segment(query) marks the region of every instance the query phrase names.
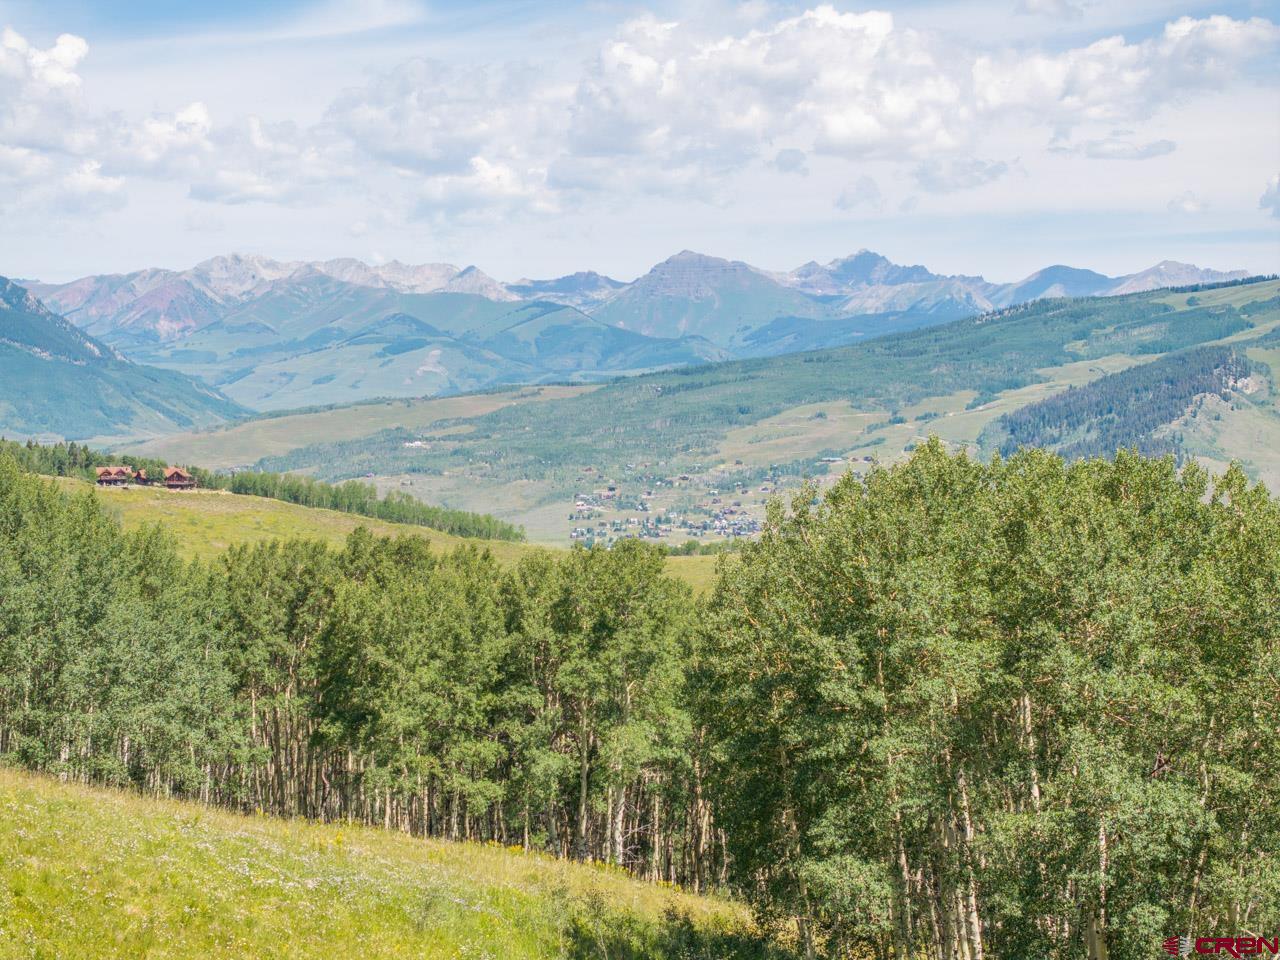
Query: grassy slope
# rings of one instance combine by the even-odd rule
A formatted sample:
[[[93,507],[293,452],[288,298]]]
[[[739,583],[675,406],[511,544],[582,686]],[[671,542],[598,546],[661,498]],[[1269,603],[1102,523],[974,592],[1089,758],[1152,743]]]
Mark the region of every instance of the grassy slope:
[[[115,513],[127,530],[158,522],[171,531],[185,549],[196,556],[220,552],[234,544],[300,537],[317,538],[339,546],[355,528],[363,526],[380,535],[412,535],[427,537],[435,548],[447,550],[463,544],[474,544],[489,549],[501,564],[513,563],[536,548],[526,544],[462,538],[417,526],[391,523],[335,511],[305,507],[274,500],[215,491],[175,492],[157,488],[105,488],[97,491],[103,503]],[[670,557],[667,561],[669,571],[701,592],[709,587],[714,575],[716,557],[710,556]],[[90,488],[88,482],[66,478],[59,481],[65,488],[78,491]]]
[[[212,469],[250,464],[263,457],[282,454],[312,443],[354,439],[394,427],[425,428],[442,421],[479,416],[510,404],[564,399],[596,388],[547,386],[424,400],[394,400],[248,421],[214,431],[176,434],[124,447],[122,452],[193,463]]]
[[[560,862],[515,850],[422,840],[384,831],[254,817],[72,785],[0,769],[0,960],[15,958],[302,958],[487,958],[764,957],[747,914],[736,905],[631,880],[615,871]]]

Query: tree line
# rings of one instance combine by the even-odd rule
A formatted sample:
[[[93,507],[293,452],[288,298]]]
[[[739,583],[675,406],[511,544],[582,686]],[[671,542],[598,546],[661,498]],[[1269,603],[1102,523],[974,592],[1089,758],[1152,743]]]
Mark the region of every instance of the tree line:
[[[381,498],[374,484],[353,480],[332,484],[295,474],[247,471],[226,475],[195,466],[187,468],[201,487],[268,498],[311,507],[329,509],[387,521],[422,526],[463,537],[515,541],[525,540],[524,529],[492,516],[427,504],[404,492],[392,491]],[[73,476],[93,480],[93,467],[121,463],[135,470],[145,470],[153,478],[159,478],[169,464],[164,460],[126,455],[117,458],[74,442],[41,445],[29,440],[26,444],[0,439],[0,454],[9,453],[25,470],[55,476]]]
[[[538,551],[505,570],[474,546],[434,555],[419,538],[382,539],[358,530],[339,551],[305,540],[235,548],[215,560],[186,562],[159,528],[124,534],[91,495],[68,496],[0,457],[0,751],[32,769],[275,814],[369,823],[422,835],[487,841],[618,864],[643,877],[737,892],[809,957],[960,960],[994,957],[1146,958],[1168,935],[1268,932],[1280,924],[1280,680],[1280,504],[1234,469],[1215,481],[1198,469],[1128,453],[1070,464],[1039,450],[979,463],[928,442],[905,463],[774,504],[762,538],[723,558],[712,595],[700,601],[664,573],[661,551],[632,540],[608,550]]]

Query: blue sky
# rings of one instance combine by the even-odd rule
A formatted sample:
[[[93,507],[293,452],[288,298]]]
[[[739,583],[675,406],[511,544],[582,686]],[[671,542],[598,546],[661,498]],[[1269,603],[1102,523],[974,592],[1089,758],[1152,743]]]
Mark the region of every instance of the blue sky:
[[[1167,257],[1221,269],[1280,270],[1280,14],[1275,3],[1069,0],[873,3],[463,3],[387,0],[201,4],[0,1],[0,275],[54,279],[151,266],[184,267],[219,252],[254,252],[289,260],[332,257],[474,264],[504,280],[596,269],[626,279],[684,247],[781,270],[867,248],[942,271],[1009,280],[1056,261],[1121,274]]]

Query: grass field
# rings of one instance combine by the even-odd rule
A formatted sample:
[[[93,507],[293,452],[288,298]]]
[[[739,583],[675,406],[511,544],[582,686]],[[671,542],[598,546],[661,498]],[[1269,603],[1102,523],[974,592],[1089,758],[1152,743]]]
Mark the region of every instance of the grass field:
[[[312,443],[354,439],[399,426],[412,430],[423,430],[441,421],[480,416],[514,403],[530,403],[570,397],[596,388],[589,386],[544,386],[425,400],[393,400],[254,420],[211,431],[181,433],[120,447],[122,452],[198,465],[211,469],[251,464],[265,456],[280,455]],[[443,435],[454,431],[446,429],[430,431]]]
[[[729,902],[635,881],[614,870],[567,863],[513,849],[424,840],[386,831],[248,816],[57,782],[0,768],[0,960],[36,958],[160,960],[278,958],[329,960],[395,958],[498,960],[784,957],[767,949],[744,909]]]
[[[465,543],[486,547],[500,563],[511,564],[537,547],[514,542],[467,539],[413,525],[397,524],[330,510],[310,508],[280,501],[210,490],[172,491],[156,488],[98,488],[99,499],[118,517],[127,530],[158,522],[173,533],[182,547],[193,556],[219,553],[234,544],[303,537],[321,539],[340,546],[351,532],[361,525],[380,535],[409,535],[426,537],[436,549],[447,550]],[[667,558],[668,570],[701,592],[707,589],[714,578],[715,556],[680,556]],[[63,477],[58,481],[67,490],[83,491],[91,488],[88,482]]]

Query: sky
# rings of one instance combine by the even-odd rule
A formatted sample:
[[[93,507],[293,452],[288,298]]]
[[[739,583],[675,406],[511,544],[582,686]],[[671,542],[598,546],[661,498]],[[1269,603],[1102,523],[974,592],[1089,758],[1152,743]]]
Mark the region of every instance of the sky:
[[[334,258],[473,264],[503,281],[596,270],[627,281],[683,248],[781,270],[870,248],[900,262],[1007,282],[1058,262],[1119,276],[1168,258],[1220,269],[1280,272],[1280,2],[1167,3],[1148,0],[1001,0],[844,3],[694,0],[681,3],[374,0],[188,3],[157,0],[0,0],[0,275],[54,281],[147,267],[186,268],[209,256],[238,251],[294,261]]]

